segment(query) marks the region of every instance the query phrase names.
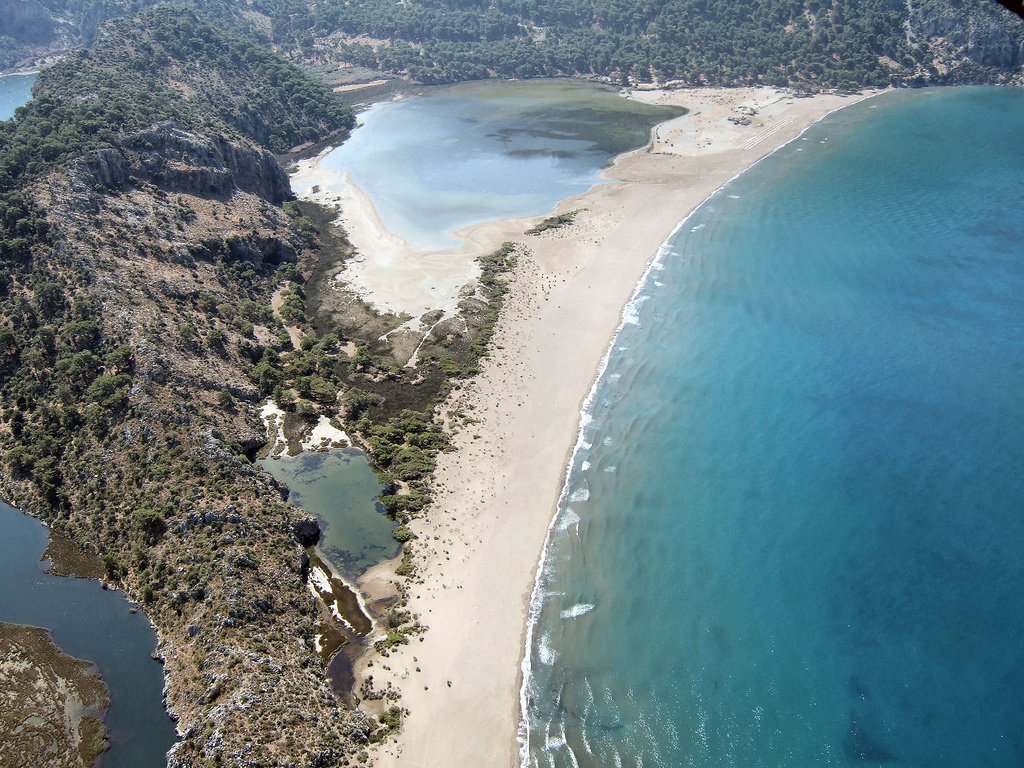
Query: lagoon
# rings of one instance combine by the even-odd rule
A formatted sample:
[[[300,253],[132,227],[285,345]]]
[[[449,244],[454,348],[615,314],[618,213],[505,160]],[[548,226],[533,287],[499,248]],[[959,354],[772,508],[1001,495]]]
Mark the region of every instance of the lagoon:
[[[151,658],[157,644],[155,633],[143,614],[129,612],[130,606],[121,592],[104,590],[97,581],[56,576],[44,573],[40,558],[47,544],[48,530],[39,522],[0,502],[0,612],[0,621],[43,627],[51,631],[55,644],[66,654],[96,663],[110,691],[111,704],[105,719],[112,748],[99,759],[100,768],[155,768],[166,764],[165,754],[176,741],[175,729],[162,703],[163,679],[161,664]]]
[[[321,452],[305,452],[293,457],[286,456],[261,460],[260,464],[279,480],[287,484],[290,491],[289,500],[308,513],[316,516],[321,523],[322,535],[319,548],[338,573],[353,581],[372,566],[397,555],[399,546],[392,535],[395,525],[384,513],[378,498],[384,489],[370,465],[366,454],[356,448]]]
[[[569,80],[541,80],[520,82],[484,81],[432,89],[374,105],[359,116],[359,125],[344,144],[328,153],[320,165],[337,173],[335,186],[340,190],[346,173],[372,199],[385,227],[418,250],[439,250],[460,245],[454,231],[486,221],[544,214],[559,201],[582,192],[600,181],[600,172],[618,154],[647,144],[652,126],[685,110],[643,104],[622,98],[614,88]],[[300,198],[310,195],[310,186],[293,182]]]

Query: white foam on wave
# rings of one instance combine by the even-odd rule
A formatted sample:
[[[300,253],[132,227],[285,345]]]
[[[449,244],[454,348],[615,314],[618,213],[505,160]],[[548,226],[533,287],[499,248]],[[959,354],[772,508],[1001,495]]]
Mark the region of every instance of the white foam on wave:
[[[666,268],[663,262],[666,255],[677,255],[671,244],[678,234],[698,212],[702,211],[712,196],[720,192],[741,176],[797,139],[805,140],[804,135],[810,126],[796,136],[730,178],[680,221],[668,236],[635,285],[632,299],[623,310],[618,327],[599,365],[597,375],[580,410],[580,424],[577,434],[577,441],[565,470],[562,492],[548,527],[535,575],[534,585],[531,595],[521,664],[522,680],[520,691],[520,724],[517,737],[520,747],[520,764],[522,768],[530,768],[528,699],[532,684],[532,648],[534,635],[544,598],[542,586],[548,563],[552,534],[568,499],[569,485],[576,458],[581,448],[590,449],[592,445],[584,439],[584,429],[592,420],[592,408],[598,387],[606,373],[612,351],[626,351],[628,347],[619,345],[619,339],[626,325],[633,325],[629,318],[636,313],[636,302],[640,300],[652,273]],[[841,108],[837,108],[822,116],[819,121]],[[576,758],[570,749],[571,759],[578,765]],[[638,756],[637,768],[643,766]]]
[[[611,446],[614,442],[614,438],[611,436],[605,436],[602,440],[602,446]]]
[[[623,322],[630,325],[639,325],[640,319],[640,310],[642,306],[650,297],[649,295],[642,295],[636,297],[627,304],[623,316]]]
[[[557,659],[558,655],[556,651],[550,647],[550,634],[543,634],[538,645],[538,657],[541,663],[547,666],[553,665]]]
[[[585,486],[582,486],[575,489],[571,494],[569,498],[570,501],[575,503],[584,502],[588,500],[590,496],[589,488]]]
[[[581,471],[585,472],[589,470],[591,466],[591,462],[587,460],[584,460],[581,464]]]
[[[571,507],[567,507],[564,512],[559,518],[559,522],[557,527],[559,531],[565,531],[581,522],[581,518],[579,516]]]
[[[607,473],[613,473],[617,471],[617,466],[613,465],[609,465],[611,466],[606,467],[603,471]]]
[[[545,745],[545,749],[549,751],[554,751],[563,747],[566,746],[566,741],[559,736],[551,737],[549,736],[546,741]]]
[[[700,224],[696,225],[689,230],[691,233],[696,232],[704,228],[706,226],[705,222]]]
[[[590,758],[594,758],[595,756],[589,741],[587,726],[594,709],[595,696],[589,678],[584,677],[583,681],[586,694],[582,715],[579,719],[580,743]]]
[[[736,194],[730,194],[726,196],[730,199],[741,199],[741,196]]]
[[[571,607],[560,612],[560,617],[563,619],[574,619],[584,615],[594,610],[596,606],[591,603],[581,603],[571,606]]]

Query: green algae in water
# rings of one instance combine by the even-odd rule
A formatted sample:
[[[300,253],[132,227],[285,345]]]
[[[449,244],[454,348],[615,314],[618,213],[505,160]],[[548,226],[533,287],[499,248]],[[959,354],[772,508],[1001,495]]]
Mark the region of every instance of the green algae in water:
[[[263,460],[258,462],[278,479],[287,484],[291,492],[290,501],[319,519],[323,534],[319,547],[335,568],[346,577],[355,578],[374,565],[397,555],[399,546],[392,536],[395,525],[383,512],[378,500],[383,488],[369,464],[366,455],[357,449],[345,449],[336,451],[304,453],[297,456]]]

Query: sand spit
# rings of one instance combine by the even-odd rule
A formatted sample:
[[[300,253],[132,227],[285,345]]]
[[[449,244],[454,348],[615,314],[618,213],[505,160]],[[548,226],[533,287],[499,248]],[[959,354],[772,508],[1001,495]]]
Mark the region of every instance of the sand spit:
[[[455,452],[439,455],[435,502],[424,519],[413,521],[421,576],[411,588],[410,606],[430,629],[419,639],[392,652],[386,667],[376,663],[371,671],[378,687],[394,682],[411,712],[397,741],[379,750],[376,765],[425,768],[504,767],[519,765],[520,686],[525,627],[535,571],[579,426],[581,409],[625,307],[651,259],[676,225],[719,187],[829,113],[864,97],[828,95],[802,99],[768,88],[636,92],[632,99],[687,106],[691,113],[658,126],[650,147],[619,157],[605,175],[611,181],[558,205],[556,213],[581,209],[572,225],[527,237],[523,221],[505,221],[474,228],[470,233],[482,253],[509,238],[524,243],[531,253],[520,259],[494,340],[494,352],[478,377],[453,393],[444,409],[455,430]],[[365,255],[389,247],[386,237],[375,246],[372,227],[350,212],[345,224]],[[391,578],[388,563],[371,570],[360,583],[367,594],[379,593]],[[396,279],[395,271],[375,272],[366,258],[363,288],[373,297],[380,286]],[[430,276],[425,264],[422,275],[409,276],[410,283]]]
[[[386,228],[372,199],[350,176],[323,165],[323,158],[329,149],[317,157],[299,161],[290,175],[292,186],[300,197],[338,211],[337,223],[344,229],[357,254],[334,276],[337,280],[356,293],[378,311],[411,318],[414,327],[425,313],[439,309],[449,313],[456,312],[462,288],[477,278],[479,269],[476,259],[482,254],[497,247],[503,240],[523,233],[529,220],[505,220],[472,227],[455,233],[464,244],[458,248],[420,252],[401,237]]]

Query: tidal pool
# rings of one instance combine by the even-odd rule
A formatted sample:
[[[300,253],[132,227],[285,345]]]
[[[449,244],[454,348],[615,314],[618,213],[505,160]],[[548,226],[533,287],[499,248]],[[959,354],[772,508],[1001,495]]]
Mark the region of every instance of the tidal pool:
[[[288,485],[292,502],[320,520],[323,538],[318,546],[334,568],[347,578],[355,579],[371,566],[398,555],[398,544],[392,536],[395,525],[383,512],[377,500],[383,489],[363,452],[355,448],[322,452],[306,452],[297,456],[263,460],[259,463],[275,477]]]

